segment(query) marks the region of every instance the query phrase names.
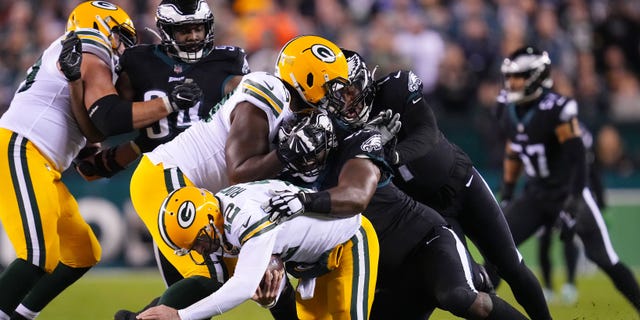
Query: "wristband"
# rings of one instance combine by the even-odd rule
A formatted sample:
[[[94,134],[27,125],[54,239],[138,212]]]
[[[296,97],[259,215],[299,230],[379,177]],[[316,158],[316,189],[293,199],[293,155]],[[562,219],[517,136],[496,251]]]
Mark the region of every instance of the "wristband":
[[[300,199],[304,206],[305,212],[326,213],[331,213],[331,197],[329,192],[324,191],[312,193],[302,192],[298,194],[301,199]]]
[[[174,109],[171,104],[167,96],[165,96],[161,98],[164,104],[164,106],[166,110],[168,113],[172,113],[174,110]]]

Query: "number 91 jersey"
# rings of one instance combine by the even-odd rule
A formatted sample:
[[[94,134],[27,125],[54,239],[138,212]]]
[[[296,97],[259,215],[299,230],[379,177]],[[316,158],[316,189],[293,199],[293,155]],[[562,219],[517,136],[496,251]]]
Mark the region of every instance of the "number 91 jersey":
[[[518,105],[511,103],[505,103],[504,92],[498,97],[498,104],[496,112],[501,129],[509,142],[508,148],[513,152],[517,153],[531,182],[548,189],[565,187],[569,183],[570,164],[566,159],[561,145],[568,137],[560,133],[564,127],[573,128],[573,123],[577,126],[577,104],[575,100],[560,95],[550,91],[545,91],[539,99],[524,104]]]
[[[159,45],[141,45],[126,50],[120,60],[120,71],[128,76],[134,93],[133,101],[146,101],[158,97],[169,96],[173,88],[187,78],[192,79],[199,85],[203,92],[203,101],[195,107],[187,110],[180,110],[171,114],[146,128],[139,130],[139,134],[135,141],[143,152],[150,151],[159,145],[171,140],[182,131],[209,114],[210,110],[225,96],[224,89],[225,85],[230,78],[234,76],[248,74],[249,68],[244,50],[238,47],[215,47],[210,54],[204,57],[196,63],[190,64],[169,57]]]

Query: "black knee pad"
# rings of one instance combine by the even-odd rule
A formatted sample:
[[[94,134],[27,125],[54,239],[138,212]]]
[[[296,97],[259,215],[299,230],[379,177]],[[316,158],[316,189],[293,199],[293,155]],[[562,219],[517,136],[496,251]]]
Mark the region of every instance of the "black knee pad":
[[[436,298],[439,304],[439,308],[450,312],[455,315],[459,317],[465,317],[470,307],[476,299],[477,293],[469,288],[460,287],[452,289],[441,292],[436,295]]]

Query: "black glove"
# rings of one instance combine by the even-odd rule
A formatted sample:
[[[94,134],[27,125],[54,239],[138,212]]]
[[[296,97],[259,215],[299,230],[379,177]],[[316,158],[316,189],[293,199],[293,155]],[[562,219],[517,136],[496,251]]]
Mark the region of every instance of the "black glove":
[[[287,190],[270,190],[271,198],[260,207],[269,215],[269,220],[272,222],[279,222],[287,220],[294,216],[301,214],[305,212],[304,199],[304,192],[294,192]]]
[[[588,206],[582,196],[570,194],[565,200],[562,207],[562,211],[563,211],[570,215],[574,219],[582,212],[588,210]]]
[[[389,109],[382,111],[365,125],[365,128],[373,129],[378,131],[381,135],[382,144],[384,145],[388,142],[394,139],[394,138],[400,130],[401,127],[400,114],[398,113],[393,114],[392,110]]]
[[[503,182],[500,192],[500,203],[499,201],[500,206],[503,211],[507,208],[511,201],[513,197],[515,189],[515,183],[509,183]]]
[[[62,49],[58,59],[59,64],[62,72],[68,81],[73,81],[77,80],[81,77],[82,49],[82,45],[81,41],[75,33],[74,31],[70,31],[65,39],[61,41],[62,45]]]
[[[191,79],[186,79],[184,82],[175,86],[170,95],[169,100],[170,105],[173,111],[188,109],[195,106],[197,104],[202,100],[203,94],[201,88]]]
[[[564,241],[572,241],[575,233],[575,228],[576,222],[574,218],[568,213],[564,211],[561,211],[559,216],[560,232],[560,238]]]
[[[79,171],[84,175],[88,177],[95,176],[108,178],[125,169],[115,161],[115,156],[118,146],[99,151],[93,157],[93,163],[88,158],[78,159],[78,161],[73,161]]]

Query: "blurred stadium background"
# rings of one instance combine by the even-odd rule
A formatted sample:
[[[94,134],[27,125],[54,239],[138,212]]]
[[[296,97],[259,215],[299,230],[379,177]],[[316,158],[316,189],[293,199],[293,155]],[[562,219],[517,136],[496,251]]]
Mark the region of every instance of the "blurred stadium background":
[[[550,53],[556,90],[577,99],[582,120],[593,133],[595,158],[602,175],[607,206],[605,215],[615,247],[623,260],[637,269],[640,265],[640,251],[635,247],[640,239],[637,232],[640,221],[640,60],[640,0],[388,0],[208,0],[214,13],[217,45],[235,45],[246,49],[252,70],[272,71],[279,48],[290,38],[299,34],[320,34],[343,46],[361,52],[371,65],[379,65],[378,77],[397,69],[412,69],[424,81],[424,91],[438,116],[442,131],[468,152],[494,191],[499,189],[503,144],[490,112],[502,81],[498,68],[504,56],[520,46],[531,44]],[[128,196],[128,183],[133,167],[110,180],[86,183],[71,170],[63,177],[79,201],[82,212],[98,232],[103,248],[103,257],[96,273],[153,268],[150,240],[132,208]],[[0,1],[0,114],[7,108],[18,84],[23,80],[27,70],[46,46],[63,33],[68,14],[80,0],[20,0],[16,1]],[[112,0],[132,15],[141,43],[152,43],[157,40],[145,28],[155,28],[154,15],[159,0]],[[0,266],[13,258],[11,247],[3,233],[0,237]],[[531,240],[521,248],[529,264],[536,267],[535,243]],[[93,272],[78,284],[99,283]],[[559,252],[555,248],[553,254],[560,273],[562,262]],[[114,144],[127,137],[115,137],[106,144]],[[151,280],[154,287],[161,287],[159,280]],[[101,284],[96,284],[95,290],[99,292]]]

